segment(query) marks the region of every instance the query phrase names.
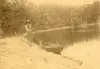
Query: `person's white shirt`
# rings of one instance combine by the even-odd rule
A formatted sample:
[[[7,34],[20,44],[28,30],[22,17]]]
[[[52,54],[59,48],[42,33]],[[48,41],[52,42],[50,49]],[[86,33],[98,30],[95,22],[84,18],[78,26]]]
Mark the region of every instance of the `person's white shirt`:
[[[23,34],[23,36],[26,36],[30,30],[31,31],[32,31],[31,24],[27,24],[25,25],[26,33]]]
[[[26,24],[28,25],[25,25],[26,32],[32,31],[31,26],[31,24]]]

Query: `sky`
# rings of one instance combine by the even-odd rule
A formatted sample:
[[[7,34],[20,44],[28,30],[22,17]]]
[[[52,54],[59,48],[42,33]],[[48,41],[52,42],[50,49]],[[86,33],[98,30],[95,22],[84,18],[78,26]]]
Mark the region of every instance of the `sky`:
[[[85,4],[89,4],[94,3],[92,2],[96,0],[31,0],[36,4],[54,4],[67,5],[78,5]]]

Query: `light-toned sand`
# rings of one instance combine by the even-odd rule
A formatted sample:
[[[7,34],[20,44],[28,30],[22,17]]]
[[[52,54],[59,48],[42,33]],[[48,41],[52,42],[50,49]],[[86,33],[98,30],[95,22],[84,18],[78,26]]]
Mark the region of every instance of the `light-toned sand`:
[[[86,69],[100,69],[100,40],[91,40],[93,41],[86,42],[78,43],[72,46],[68,47],[68,48],[63,50],[62,54],[66,56],[71,57],[74,59],[79,60],[81,60],[83,63],[81,66]]]
[[[9,37],[11,38],[0,39],[0,69],[85,69],[83,68],[79,65],[71,60],[69,60],[65,58],[62,57],[62,56],[54,54],[50,52],[47,52],[41,49],[35,44],[33,44],[33,47],[29,47],[30,43],[31,42],[28,42],[25,38],[21,37],[11,37],[13,38]]]

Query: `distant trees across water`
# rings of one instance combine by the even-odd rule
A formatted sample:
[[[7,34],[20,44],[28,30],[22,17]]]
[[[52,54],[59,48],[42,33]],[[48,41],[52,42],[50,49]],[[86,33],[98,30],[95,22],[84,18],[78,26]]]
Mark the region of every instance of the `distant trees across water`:
[[[98,19],[100,15],[100,1],[94,1],[93,4],[86,4],[78,6],[69,6],[65,5],[67,6],[53,5],[35,5],[34,3],[30,2],[27,0],[0,0],[0,27],[3,31],[4,34],[10,34],[15,31],[16,31],[17,34],[20,34],[25,32],[25,27],[24,29],[25,21],[26,23],[27,19],[29,19],[31,24],[32,24],[32,30],[34,31],[43,30],[47,30],[47,29],[63,27],[69,26],[73,26],[88,24],[97,23]],[[17,30],[14,30],[15,29]]]

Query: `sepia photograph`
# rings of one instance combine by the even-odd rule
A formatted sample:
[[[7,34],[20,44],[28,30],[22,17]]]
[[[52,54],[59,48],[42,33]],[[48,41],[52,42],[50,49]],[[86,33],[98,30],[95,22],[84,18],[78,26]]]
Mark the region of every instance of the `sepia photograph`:
[[[100,69],[100,49],[99,44],[100,46],[100,0],[0,0],[0,69]]]

